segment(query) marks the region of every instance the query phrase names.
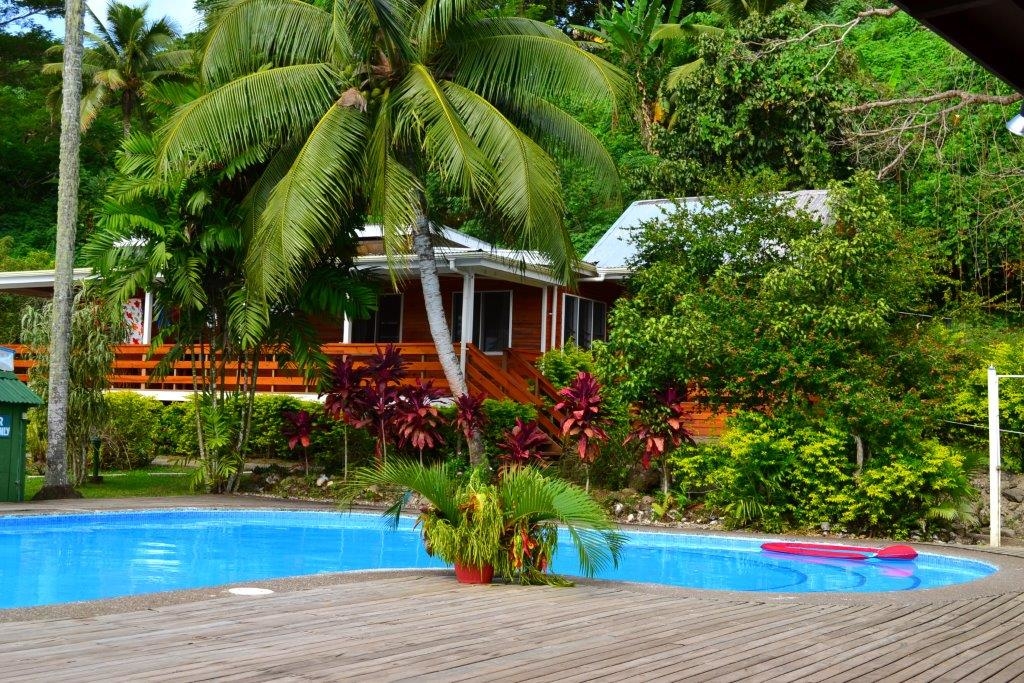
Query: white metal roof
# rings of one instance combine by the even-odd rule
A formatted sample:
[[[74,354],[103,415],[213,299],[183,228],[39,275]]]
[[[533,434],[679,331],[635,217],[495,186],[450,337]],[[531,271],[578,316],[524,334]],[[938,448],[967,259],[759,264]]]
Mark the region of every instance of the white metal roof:
[[[715,201],[705,197],[688,197],[675,200],[665,199],[643,200],[632,203],[586,255],[583,260],[596,266],[599,272],[623,274],[628,271],[628,263],[636,255],[636,247],[633,241],[633,232],[646,222],[663,218],[676,212],[680,206],[685,206],[690,213],[705,212]],[[824,222],[828,219],[827,190],[805,190],[780,193],[779,198],[795,199],[796,208],[807,211]]]
[[[0,290],[8,291],[13,290],[32,294],[39,293],[39,290],[53,290],[54,270],[48,270],[18,271],[0,272]],[[75,268],[73,272],[73,282],[81,282],[92,275],[92,270],[88,268]]]

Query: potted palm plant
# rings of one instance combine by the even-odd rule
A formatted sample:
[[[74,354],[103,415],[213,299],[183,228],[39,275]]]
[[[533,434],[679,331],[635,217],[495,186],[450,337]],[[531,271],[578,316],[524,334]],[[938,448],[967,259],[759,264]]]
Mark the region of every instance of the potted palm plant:
[[[495,573],[510,582],[569,585],[568,581],[549,572],[550,565],[557,548],[559,525],[566,529],[578,555],[581,575],[590,576],[609,564],[617,565],[624,539],[600,506],[582,489],[559,479],[547,477],[532,467],[514,467],[506,470],[497,482],[491,483],[481,469],[459,474],[448,464],[426,466],[413,461],[395,461],[378,467],[360,469],[344,491],[342,500],[350,502],[369,486],[397,488],[400,492],[385,514],[396,525],[402,510],[416,493],[429,503],[421,509],[417,524],[421,527],[426,551],[456,567],[456,577],[463,582],[489,582]]]

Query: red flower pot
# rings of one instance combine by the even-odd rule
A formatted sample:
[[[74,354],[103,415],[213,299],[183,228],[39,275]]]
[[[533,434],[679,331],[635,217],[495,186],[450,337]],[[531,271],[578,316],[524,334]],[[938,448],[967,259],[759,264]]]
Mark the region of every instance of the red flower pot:
[[[480,567],[470,567],[455,563],[455,572],[456,578],[459,583],[470,584],[488,584],[492,582],[494,570],[492,565],[487,565]]]

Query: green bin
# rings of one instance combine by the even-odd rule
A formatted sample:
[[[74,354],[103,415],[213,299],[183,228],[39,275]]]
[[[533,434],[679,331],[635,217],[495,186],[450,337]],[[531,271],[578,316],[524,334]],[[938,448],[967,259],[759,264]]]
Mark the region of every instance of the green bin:
[[[33,406],[42,405],[42,400],[18,379],[14,373],[7,370],[0,370],[0,502],[20,502],[24,500],[25,482],[25,434],[27,422],[26,411]]]

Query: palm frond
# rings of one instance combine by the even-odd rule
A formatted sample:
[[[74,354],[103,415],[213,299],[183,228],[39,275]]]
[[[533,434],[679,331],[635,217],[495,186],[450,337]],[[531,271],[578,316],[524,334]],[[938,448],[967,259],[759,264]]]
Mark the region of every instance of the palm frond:
[[[470,16],[478,10],[479,4],[478,0],[427,0],[422,6],[416,16],[414,34],[417,40],[417,51],[421,60],[425,60],[434,53],[437,47],[445,42],[450,27],[457,24],[466,17]]]
[[[161,171],[166,172],[169,168],[186,164],[195,157],[224,161],[241,154],[252,147],[280,141],[286,135],[300,137],[317,123],[337,98],[337,75],[328,65],[318,64],[275,68],[241,77],[181,107],[159,131]]]
[[[384,97],[366,150],[367,180],[368,178],[367,197],[369,218],[381,224],[384,250],[389,260],[389,266],[396,266],[397,258],[408,253],[410,228],[417,217],[417,211],[422,202],[424,189],[416,175],[395,158],[391,144],[397,134],[392,123],[390,94]],[[396,267],[390,267],[391,274],[396,273]]]
[[[667,88],[672,89],[679,87],[681,85],[701,68],[704,64],[704,58],[699,58],[691,62],[672,68],[666,77],[665,82]]]
[[[523,20],[517,22],[482,20],[470,24],[472,31],[447,43],[442,61],[453,73],[452,79],[489,99],[512,100],[522,92],[546,98],[563,96],[567,92],[588,100],[617,102],[626,98],[630,91],[629,80],[623,72],[599,57],[581,48],[559,31],[538,22]]]
[[[330,243],[340,216],[350,211],[363,169],[362,158],[368,134],[366,116],[354,109],[336,105],[331,107],[310,134],[287,171],[270,193],[248,253],[246,261],[249,285],[272,300],[278,298],[288,289],[299,285],[297,275],[302,265],[309,262],[316,253]]]
[[[449,186],[458,189],[465,196],[478,195],[487,191],[491,183],[492,168],[487,158],[467,131],[459,115],[447,98],[441,84],[434,80],[427,68],[421,64],[412,64],[407,77],[396,90],[394,108],[398,118],[405,121],[408,128],[417,127],[425,153],[444,182]]]
[[[202,78],[213,87],[239,76],[254,71],[267,62],[280,66],[330,62],[331,32],[331,15],[314,5],[298,0],[242,0],[225,7],[216,14],[206,40],[201,71]]]
[[[347,47],[345,56],[357,61],[369,63],[377,58],[381,47],[389,59],[409,60],[412,56],[412,49],[408,39],[417,7],[409,0],[347,0],[334,3],[333,16],[333,34]]]
[[[505,108],[510,118],[519,128],[544,144],[547,139],[594,172],[599,191],[607,193],[603,196],[618,199],[620,186],[618,171],[614,160],[597,137],[586,127],[562,109],[538,97],[528,97],[519,103],[507,103]]]
[[[609,565],[617,566],[621,550],[625,543],[625,537],[617,531],[605,512],[585,491],[562,480],[547,478],[532,468],[517,468],[506,474],[498,489],[507,520],[513,524],[521,520],[550,521],[564,526],[576,550],[581,570],[585,576],[592,576]]]
[[[719,37],[725,34],[724,29],[708,25],[692,23],[681,23],[677,24],[661,24],[651,33],[651,41],[664,40],[683,40],[692,41],[703,35],[707,35],[715,37]]]
[[[445,93],[466,123],[467,129],[484,153],[495,165],[496,182],[488,197],[496,214],[504,218],[509,227],[508,238],[519,240],[524,248],[540,251],[550,258],[554,272],[565,281],[571,281],[575,271],[574,267],[578,257],[562,221],[563,211],[559,173],[554,160],[537,144],[511,122],[493,105],[475,92],[453,83],[444,83]]]
[[[355,471],[340,492],[339,501],[344,505],[351,505],[357,496],[372,486],[392,487],[416,492],[431,503],[438,511],[441,517],[448,520],[457,520],[459,512],[456,496],[459,486],[451,465],[446,463],[425,467],[417,462],[398,459],[394,459],[375,468],[363,468]],[[396,526],[401,510],[401,500],[387,514]]]

